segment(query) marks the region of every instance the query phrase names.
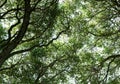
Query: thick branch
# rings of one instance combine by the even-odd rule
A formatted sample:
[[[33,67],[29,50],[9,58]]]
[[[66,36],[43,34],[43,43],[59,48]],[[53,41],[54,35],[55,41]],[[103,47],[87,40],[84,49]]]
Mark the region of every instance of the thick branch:
[[[30,4],[30,0],[25,0],[25,11],[22,25],[16,37],[9,43],[7,45],[0,54],[0,68],[4,62],[10,57],[10,53],[15,49],[24,36],[28,27],[30,18],[30,15],[32,11],[31,10]]]

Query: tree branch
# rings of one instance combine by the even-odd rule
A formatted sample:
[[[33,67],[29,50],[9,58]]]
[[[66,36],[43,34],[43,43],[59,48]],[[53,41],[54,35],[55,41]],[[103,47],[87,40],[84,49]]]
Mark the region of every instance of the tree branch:
[[[113,60],[119,58],[120,56],[120,54],[116,54],[118,55],[113,55],[109,56],[101,61],[99,67],[98,65],[99,70],[103,68],[101,67],[103,67],[105,62],[109,60],[113,59],[112,62],[115,61]]]
[[[8,43],[1,53],[0,54],[0,68],[4,62],[10,57],[10,53],[14,50],[12,49],[15,49],[24,36],[27,30],[29,23],[30,17],[32,10],[31,12],[30,0],[25,0],[25,8],[23,9],[25,9],[24,13],[23,22],[21,27],[19,31],[18,32],[17,36],[9,43]],[[7,13],[6,12],[6,14],[7,14]]]
[[[113,58],[109,63],[107,67],[106,75],[105,76],[103,80],[105,80],[103,81],[107,80],[108,75],[110,68],[111,63],[113,62],[115,58]]]
[[[95,36],[100,37],[108,37],[119,33],[120,31],[120,30],[118,30],[114,32],[105,33],[107,32],[100,34],[95,34],[89,31],[87,32]]]
[[[0,19],[3,19],[3,17],[6,17],[4,16],[11,12],[13,11],[17,11],[23,9],[21,8],[13,8],[15,9],[11,9],[7,11],[0,16]]]
[[[0,8],[4,6],[7,2],[7,0],[5,0],[0,6]]]
[[[35,84],[37,84],[39,80],[45,73],[48,69],[48,68],[52,68],[55,64],[55,63],[60,61],[64,56],[61,57],[56,59],[47,66],[43,67],[41,71],[40,69],[40,74],[39,72],[38,76],[35,81]],[[63,72],[62,70],[61,73]],[[57,77],[57,74],[56,75]]]
[[[13,64],[9,67],[1,68],[0,71],[2,71],[14,68],[14,67],[20,63],[21,58],[20,58],[17,63]]]
[[[51,40],[46,44],[40,44],[42,45],[38,44],[37,44],[27,49],[21,50],[16,51],[10,54],[12,56],[16,54],[20,54],[21,53],[30,51],[37,47],[46,47],[50,45],[52,42],[53,44],[53,41],[58,39],[61,34],[67,30],[64,30],[58,33],[60,34],[56,35],[58,36],[56,37]]]

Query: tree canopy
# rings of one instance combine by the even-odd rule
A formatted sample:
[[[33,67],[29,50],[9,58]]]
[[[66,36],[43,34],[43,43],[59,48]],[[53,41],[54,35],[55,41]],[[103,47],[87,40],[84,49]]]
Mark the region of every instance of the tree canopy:
[[[120,41],[119,37],[120,33],[120,0],[2,0],[0,3],[0,83],[3,84],[119,84],[120,82]]]

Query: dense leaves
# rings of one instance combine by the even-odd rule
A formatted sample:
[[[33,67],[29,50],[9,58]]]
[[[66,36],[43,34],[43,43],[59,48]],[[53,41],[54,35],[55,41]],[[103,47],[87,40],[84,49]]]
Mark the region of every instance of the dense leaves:
[[[119,51],[120,41],[119,37],[120,33],[120,26],[119,28],[120,20],[120,0],[2,0],[0,3],[0,83],[3,84],[36,84],[120,84],[120,55]]]

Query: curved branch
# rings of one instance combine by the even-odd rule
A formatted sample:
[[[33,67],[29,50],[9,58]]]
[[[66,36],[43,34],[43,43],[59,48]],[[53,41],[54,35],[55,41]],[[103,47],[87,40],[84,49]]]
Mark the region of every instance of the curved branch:
[[[0,8],[4,6],[7,2],[7,0],[5,0],[1,6],[0,4]]]
[[[13,11],[17,11],[23,9],[21,8],[13,8],[15,9],[11,9],[3,13],[0,17],[0,19],[3,19],[3,17],[6,17],[4,16],[11,12]]]
[[[102,61],[101,60],[100,67],[103,67],[104,63],[109,60],[119,58],[120,56],[120,54],[116,54],[118,55],[113,55],[109,56]]]
[[[60,32],[59,33],[56,37],[51,40],[46,44],[40,44],[42,45],[38,44],[37,44],[27,49],[21,50],[16,51],[10,54],[12,56],[16,54],[18,54],[30,51],[37,47],[46,47],[50,45],[52,42],[53,44],[53,41],[58,39],[61,34],[67,30],[64,30]]]

